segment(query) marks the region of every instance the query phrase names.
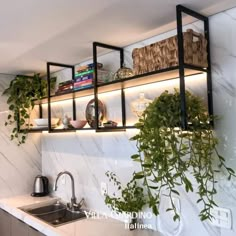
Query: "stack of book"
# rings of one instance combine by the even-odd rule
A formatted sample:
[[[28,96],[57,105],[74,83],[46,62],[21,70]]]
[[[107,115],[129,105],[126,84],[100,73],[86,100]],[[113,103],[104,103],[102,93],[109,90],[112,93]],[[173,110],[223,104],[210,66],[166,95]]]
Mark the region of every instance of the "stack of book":
[[[89,64],[84,66],[80,66],[77,70],[77,72],[75,75],[74,87],[74,91],[80,90],[86,88],[92,87],[93,86],[94,74],[94,63]],[[102,63],[97,63],[97,68],[100,69],[104,66],[103,65]]]
[[[83,89],[93,87],[94,79],[94,62],[90,64],[84,66],[80,66],[75,74],[75,79],[73,80],[69,80],[59,83],[58,88],[57,92],[56,90],[56,95],[58,95],[71,92],[73,91],[77,91]],[[103,68],[103,64],[101,63],[97,63],[97,70],[98,74],[97,83],[100,84],[106,82],[110,80],[110,72],[102,69]]]
[[[66,81],[60,82],[58,86],[58,88],[55,94],[58,95],[66,93],[73,91],[73,82],[72,80],[68,80]]]
[[[74,88],[75,91],[86,88],[91,87],[92,87],[93,83],[94,71],[92,68],[91,70],[89,70],[81,72],[78,73],[78,71],[75,75]]]

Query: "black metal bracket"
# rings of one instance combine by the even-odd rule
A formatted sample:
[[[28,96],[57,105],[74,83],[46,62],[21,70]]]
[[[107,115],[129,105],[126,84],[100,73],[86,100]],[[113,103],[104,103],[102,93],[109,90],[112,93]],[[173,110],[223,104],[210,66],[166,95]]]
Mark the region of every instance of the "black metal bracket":
[[[187,113],[186,108],[185,87],[185,69],[189,66],[185,65],[184,58],[184,44],[183,33],[182,14],[184,13],[193,17],[204,22],[204,29],[205,37],[207,41],[207,54],[208,68],[205,70],[207,74],[207,84],[208,106],[208,111],[210,116],[214,115],[213,114],[213,109],[212,88],[211,70],[210,49],[209,28],[209,24],[208,17],[202,15],[196,12],[181,5],[177,5],[176,7],[177,27],[178,49],[179,69],[180,87],[181,107],[181,125],[183,129],[188,129]],[[194,69],[194,66],[191,66],[192,69]]]
[[[98,99],[98,81],[97,62],[97,48],[99,47],[113,50],[121,52],[120,53],[120,67],[122,67],[124,63],[124,52],[123,48],[102,43],[98,42],[93,42],[93,53],[94,71],[94,90],[95,108],[95,119],[96,121],[95,128],[97,131],[102,128],[99,127],[99,118]],[[125,100],[125,96],[123,88],[121,90],[121,97],[122,115],[122,123],[123,127],[125,126],[126,122],[126,117]]]
[[[72,79],[74,82],[75,78],[75,69],[74,65],[70,65],[66,64],[51,62],[47,62],[47,77],[48,95],[48,130],[49,132],[53,132],[53,130],[51,126],[51,98],[50,81],[51,77],[50,67],[53,66],[59,67],[70,68],[72,71]],[[76,120],[76,109],[75,96],[73,91],[72,103],[73,113],[73,120]]]

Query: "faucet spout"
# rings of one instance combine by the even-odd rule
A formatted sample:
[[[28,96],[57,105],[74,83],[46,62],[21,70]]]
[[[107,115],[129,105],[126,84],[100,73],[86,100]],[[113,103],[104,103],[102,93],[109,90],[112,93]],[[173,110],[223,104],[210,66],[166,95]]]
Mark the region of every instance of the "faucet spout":
[[[71,188],[72,192],[71,203],[71,209],[73,210],[75,205],[78,203],[76,203],[75,190],[74,179],[72,175],[69,171],[62,171],[64,172],[60,172],[57,176],[54,187],[55,192],[57,189],[58,181],[61,176],[65,174],[69,176],[71,179]]]

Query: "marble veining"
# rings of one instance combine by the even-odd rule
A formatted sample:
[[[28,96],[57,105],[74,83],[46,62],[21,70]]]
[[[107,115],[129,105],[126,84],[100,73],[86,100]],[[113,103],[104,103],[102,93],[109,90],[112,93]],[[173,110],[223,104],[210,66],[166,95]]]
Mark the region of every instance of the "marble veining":
[[[9,113],[8,110],[8,105],[6,104],[7,98],[6,96],[1,96],[0,99],[0,198],[19,195],[28,193],[29,194],[32,192],[34,177],[41,173],[41,153],[40,138],[40,134],[29,134],[28,139],[26,144],[18,147],[16,142],[10,140],[11,127],[3,125],[5,122]],[[8,87],[10,82],[14,77],[10,75],[0,74],[0,94]]]
[[[100,182],[108,182],[104,174],[108,170],[114,171],[124,183],[130,179],[132,172],[140,168],[130,160],[130,156],[136,151],[135,143],[129,141],[129,137],[133,136],[136,130],[130,130],[125,133],[95,134],[92,132],[82,131],[75,134],[63,134],[55,135],[43,134],[42,151],[43,173],[49,177],[52,185],[58,172],[65,170],[71,171],[75,177],[76,183],[76,191],[78,198],[85,197],[87,206],[96,210],[109,213],[109,210],[104,203],[104,199],[100,192]],[[234,126],[236,109],[236,66],[236,49],[235,45],[236,29],[235,19],[236,17],[236,8],[234,8],[210,17],[210,29],[212,72],[214,107],[214,113],[222,118],[216,123],[215,127],[216,133],[220,140],[219,151],[225,156],[227,164],[236,169],[236,139]],[[153,228],[159,230],[164,236],[190,236],[231,236],[235,235],[236,225],[234,222],[231,230],[221,229],[213,226],[208,222],[200,222],[198,215],[200,210],[196,202],[198,197],[194,194],[186,194],[184,190],[180,188],[181,196],[176,202],[180,202],[180,208],[181,222],[173,223],[170,219],[171,216],[164,212],[157,218],[152,220]],[[225,180],[224,174],[218,176],[219,183],[217,187],[219,193],[216,200],[221,207],[231,208],[233,220],[236,216],[235,197],[236,188],[235,179],[229,181]],[[125,48],[125,62],[128,67],[132,67],[132,62],[131,53],[134,47],[141,47],[174,35],[176,34],[176,30],[174,30],[137,43],[129,46]],[[191,80],[187,86],[189,90],[201,96],[206,92],[205,81],[199,81],[194,84]],[[69,182],[64,185],[60,185],[59,190],[56,195],[69,199],[70,195]],[[148,98],[152,99],[160,93],[164,87],[160,85],[158,91],[146,92]],[[131,100],[135,99],[140,91],[132,92],[127,91],[128,104]],[[128,120],[132,123],[135,118],[127,107]],[[199,22],[191,24],[195,30],[200,31],[201,28]],[[166,199],[162,201],[161,210],[166,208],[169,203]],[[105,60],[115,57],[107,54],[100,58]],[[109,194],[114,191],[112,184],[109,184]],[[172,84],[167,88],[170,90],[178,84]]]

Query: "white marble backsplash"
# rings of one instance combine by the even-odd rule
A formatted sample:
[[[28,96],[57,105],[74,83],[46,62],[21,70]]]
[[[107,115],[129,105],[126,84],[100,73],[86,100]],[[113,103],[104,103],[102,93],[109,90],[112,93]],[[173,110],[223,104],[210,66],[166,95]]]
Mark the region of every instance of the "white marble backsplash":
[[[8,109],[7,100],[7,96],[1,96],[5,88],[7,88],[10,82],[15,76],[0,74],[0,198],[4,198],[17,195],[24,194],[30,194],[33,190],[33,184],[35,176],[41,173],[41,153],[40,138],[40,134],[30,134],[26,144],[19,147],[15,141],[10,141],[10,137],[11,127],[3,125],[5,122],[9,113]]]
[[[120,177],[121,182],[125,183],[130,179],[132,172],[138,168],[135,163],[130,160],[130,156],[136,151],[135,143],[129,142],[129,137],[133,135],[135,131],[131,131],[112,133],[95,133],[92,131],[81,131],[77,133],[49,134],[43,134],[42,149],[42,157],[43,173],[50,178],[51,186],[55,180],[57,174],[61,171],[66,170],[70,171],[74,175],[76,184],[76,193],[79,198],[85,197],[87,206],[96,210],[105,212],[109,212],[100,193],[100,182],[108,182],[104,174],[108,170],[114,171]],[[235,44],[236,32],[236,8],[235,8],[210,17],[210,32],[212,64],[212,73],[214,108],[215,114],[220,116],[221,120],[217,121],[215,126],[216,132],[221,141],[220,151],[225,157],[228,165],[236,169],[236,129],[234,124],[236,111],[236,48]],[[232,236],[236,234],[236,225],[234,219],[236,219],[236,209],[235,205],[236,195],[236,183],[234,178],[230,183],[221,178],[219,180],[217,200],[220,207],[230,208],[232,212],[233,222],[233,226],[231,230],[221,229],[213,226],[208,222],[201,222],[198,216],[199,212],[199,207],[196,203],[197,197],[195,194],[186,194],[182,189],[180,199],[176,199],[177,204],[180,203],[181,222],[174,223],[169,219],[172,217],[162,210],[167,207],[169,203],[164,197],[160,208],[163,213],[158,218],[156,222],[155,218],[152,223],[153,227],[161,232],[166,236]],[[172,31],[125,48],[125,54],[129,55],[125,63],[132,68],[132,63],[130,55],[133,47],[140,47],[165,38],[176,33],[176,31]],[[198,80],[187,84],[188,88],[193,92],[201,96],[205,93],[205,81]],[[69,200],[71,195],[70,184],[70,180],[66,178],[66,185],[60,182],[58,190],[55,194],[63,197]],[[139,91],[137,91],[133,94],[129,94],[128,99],[133,100]],[[148,91],[147,98],[153,98],[154,95]],[[109,193],[113,192],[112,184],[109,184]],[[107,53],[103,58],[105,62],[109,56]],[[195,23],[193,28],[198,29],[199,24]],[[172,83],[169,89],[176,87]],[[133,114],[128,113],[131,120]],[[108,99],[111,103],[112,97]],[[156,94],[160,93],[161,88]]]

